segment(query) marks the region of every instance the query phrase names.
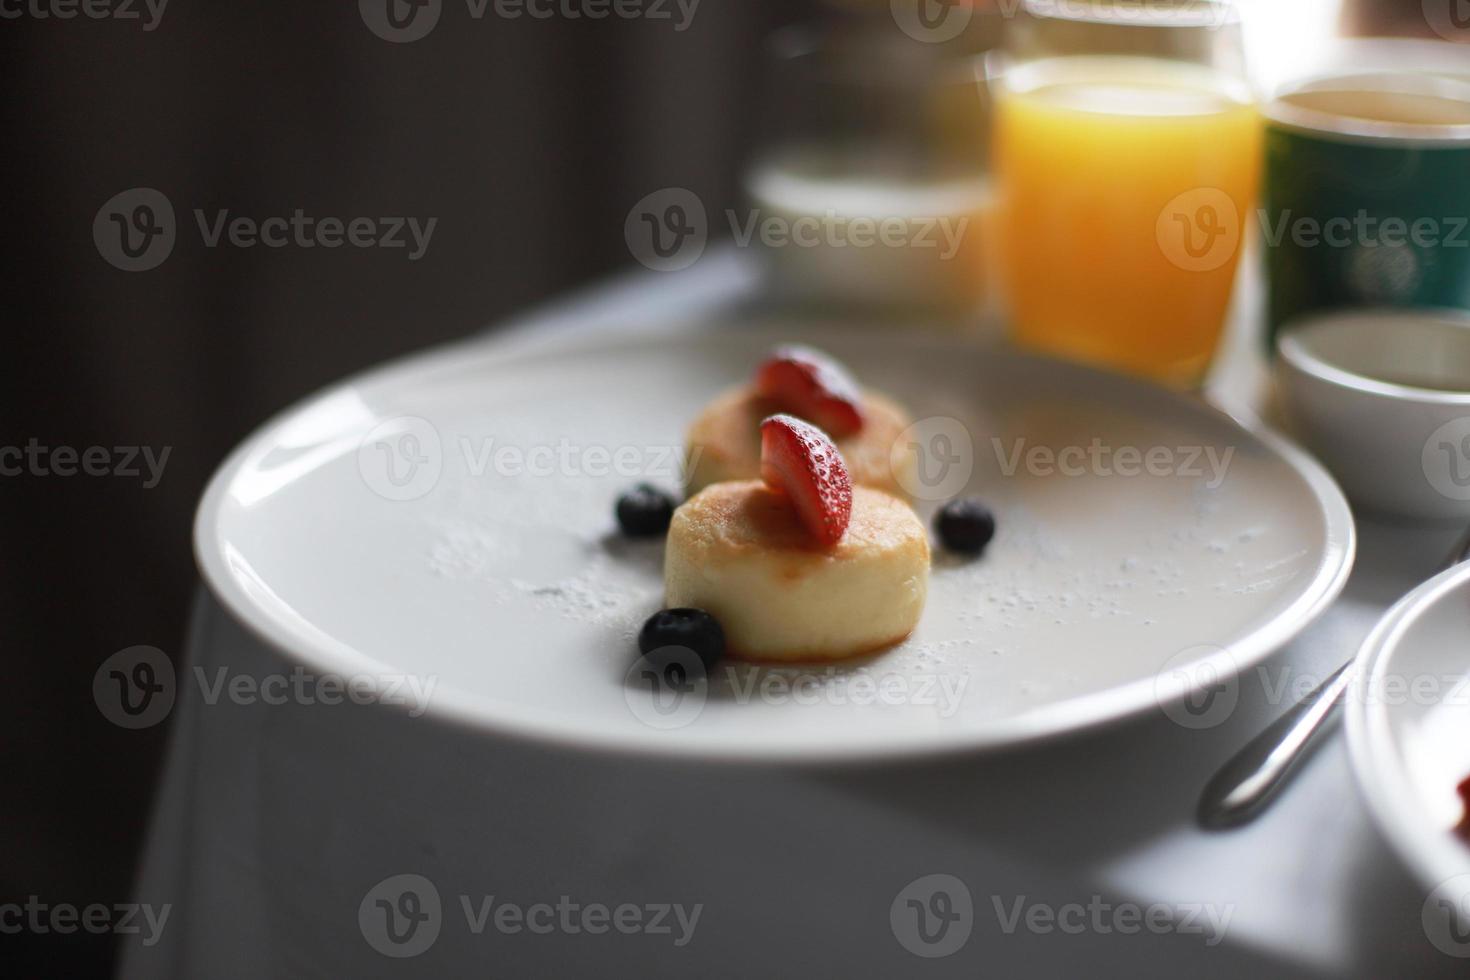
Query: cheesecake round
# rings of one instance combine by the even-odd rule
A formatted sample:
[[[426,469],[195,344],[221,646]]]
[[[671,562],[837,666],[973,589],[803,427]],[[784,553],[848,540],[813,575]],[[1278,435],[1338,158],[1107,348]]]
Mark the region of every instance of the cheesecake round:
[[[716,482],[753,479],[760,475],[760,423],[765,417],[783,410],[777,401],[761,394],[749,385],[723,392],[703,410],[690,427],[686,440],[687,465],[686,492],[691,495]],[[905,411],[892,400],[872,392],[863,392],[861,402],[864,424],[858,433],[833,440],[845,459],[854,484],[878,488],[906,500],[910,498],[906,486],[913,486],[916,461],[914,446],[899,443],[901,435],[913,423]]]
[[[665,562],[666,604],[707,610],[722,623],[730,656],[761,661],[829,661],[876,652],[903,640],[916,627],[926,598],[930,557],[926,530],[907,503],[874,487],[853,487],[851,519],[838,543],[825,549],[814,542],[788,497],[758,480],[713,483],[681,505],[674,514],[667,538]]]

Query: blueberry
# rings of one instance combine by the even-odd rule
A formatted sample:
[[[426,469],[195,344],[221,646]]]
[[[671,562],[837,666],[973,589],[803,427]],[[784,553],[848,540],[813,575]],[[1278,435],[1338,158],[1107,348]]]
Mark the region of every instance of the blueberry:
[[[725,649],[724,631],[718,620],[704,610],[692,608],[661,609],[645,622],[638,636],[639,651],[656,667],[663,668],[683,650],[691,650],[708,670],[723,656]]]
[[[619,497],[616,506],[617,519],[624,533],[636,537],[649,537],[666,533],[675,507],[674,497],[656,487],[643,482]]]
[[[942,543],[947,550],[970,555],[977,555],[983,551],[995,533],[995,519],[989,508],[979,498],[969,497],[956,499],[948,502],[936,514],[934,525]]]

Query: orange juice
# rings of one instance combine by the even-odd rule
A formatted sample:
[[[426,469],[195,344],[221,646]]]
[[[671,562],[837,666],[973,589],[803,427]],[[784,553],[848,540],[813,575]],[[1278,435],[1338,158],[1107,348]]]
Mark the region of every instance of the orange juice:
[[[1246,93],[1212,68],[1157,59],[1114,56],[1073,56],[1036,61],[1008,72],[998,93],[995,167],[999,193],[1001,257],[1015,336],[1024,345],[1181,385],[1197,384],[1207,367],[1223,327],[1258,177],[1259,118]]]

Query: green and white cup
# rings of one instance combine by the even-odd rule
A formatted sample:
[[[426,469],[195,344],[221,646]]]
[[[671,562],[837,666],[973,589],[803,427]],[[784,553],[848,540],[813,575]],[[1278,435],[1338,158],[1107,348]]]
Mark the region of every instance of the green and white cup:
[[[1261,224],[1268,290],[1268,322],[1272,338],[1284,322],[1315,311],[1361,307],[1432,307],[1470,309],[1470,76],[1381,71],[1355,74],[1341,72],[1292,85],[1265,107],[1265,164]]]

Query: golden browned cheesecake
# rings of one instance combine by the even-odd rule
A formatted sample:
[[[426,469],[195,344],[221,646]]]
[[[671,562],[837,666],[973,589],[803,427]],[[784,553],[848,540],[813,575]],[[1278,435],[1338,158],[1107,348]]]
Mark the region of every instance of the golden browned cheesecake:
[[[666,603],[671,607],[693,607],[708,611],[722,622],[730,653],[740,658],[769,661],[828,661],[875,652],[903,640],[917,624],[926,598],[930,556],[926,530],[907,503],[872,487],[853,487],[851,519],[839,542],[827,549],[816,544],[786,496],[755,479],[712,484],[679,506],[670,525],[665,556]]]
[[[782,409],[775,401],[758,393],[752,386],[743,386],[721,393],[698,416],[688,431],[686,489],[691,496],[711,484],[724,481],[753,479],[760,474],[760,445],[759,426],[762,419]],[[834,440],[846,461],[854,484],[878,488],[907,501],[909,495],[904,485],[912,486],[916,455],[912,445],[898,445],[901,433],[913,423],[905,411],[888,397],[865,391],[861,397],[865,423],[858,433]]]

